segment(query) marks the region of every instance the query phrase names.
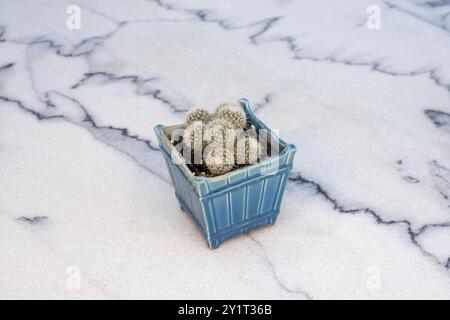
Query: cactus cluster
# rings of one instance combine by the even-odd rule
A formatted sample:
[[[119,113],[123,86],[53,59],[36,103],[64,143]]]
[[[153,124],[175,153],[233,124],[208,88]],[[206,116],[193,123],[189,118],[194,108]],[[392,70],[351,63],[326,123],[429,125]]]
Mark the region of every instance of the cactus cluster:
[[[253,136],[248,136],[237,138],[237,133],[241,133],[245,130],[247,123],[246,113],[238,104],[232,103],[225,103],[220,105],[212,116],[207,110],[199,108],[192,109],[187,115],[185,124],[186,128],[183,137],[183,143],[189,149],[197,153],[201,151],[200,163],[194,163],[206,166],[209,175],[215,176],[227,173],[237,166],[254,163],[260,158],[262,147],[257,138]]]

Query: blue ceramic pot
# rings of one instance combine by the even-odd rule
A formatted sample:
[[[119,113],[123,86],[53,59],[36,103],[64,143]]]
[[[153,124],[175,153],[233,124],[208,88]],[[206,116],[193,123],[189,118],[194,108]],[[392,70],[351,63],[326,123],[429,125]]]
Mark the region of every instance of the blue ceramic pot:
[[[170,133],[175,129],[184,127],[182,126],[167,126],[159,125],[155,126],[155,131],[175,189],[175,194],[179,202],[181,209],[190,215],[205,238],[210,248],[217,248],[224,240],[256,228],[275,223],[286,184],[296,151],[296,147],[281,140],[261,121],[256,117],[246,99],[240,99],[239,102],[246,112],[248,119],[258,129],[266,129],[271,137],[271,141],[279,144],[279,153],[255,164],[232,171],[227,174],[215,177],[202,177],[194,175],[185,163],[177,164],[170,155],[174,147],[170,140]]]

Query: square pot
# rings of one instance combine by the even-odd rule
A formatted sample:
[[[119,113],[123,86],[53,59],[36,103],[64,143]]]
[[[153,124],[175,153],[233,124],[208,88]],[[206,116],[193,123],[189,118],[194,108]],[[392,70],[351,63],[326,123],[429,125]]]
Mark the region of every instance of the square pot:
[[[170,136],[173,130],[183,128],[183,125],[169,126],[158,125],[154,128],[166,163],[175,189],[175,194],[182,210],[189,214],[199,228],[211,249],[216,248],[224,241],[229,238],[256,228],[275,223],[288,177],[291,170],[296,150],[294,145],[286,143],[280,139],[261,121],[256,117],[246,99],[240,99],[239,102],[246,112],[248,120],[258,129],[264,129],[268,131],[268,140],[279,144],[279,152],[275,155],[269,157],[258,163],[237,169],[224,175],[213,177],[205,177],[195,176],[184,162],[178,163],[171,157],[171,153],[178,154],[170,140]]]

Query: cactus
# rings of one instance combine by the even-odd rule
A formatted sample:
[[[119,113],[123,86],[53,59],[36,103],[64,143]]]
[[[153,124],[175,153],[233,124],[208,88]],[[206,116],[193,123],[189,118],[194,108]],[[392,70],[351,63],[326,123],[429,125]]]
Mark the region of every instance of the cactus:
[[[238,105],[234,103],[224,103],[219,106],[216,111],[214,117],[217,118],[228,120],[232,125],[235,130],[242,129],[246,126],[246,114],[244,110]]]
[[[209,122],[211,120],[211,116],[207,110],[200,108],[192,108],[188,113],[186,117],[186,126],[188,126],[197,121],[199,121],[205,124]]]
[[[215,118],[205,126],[204,135],[204,140],[208,143],[218,143],[222,142],[224,148],[228,148],[230,145],[234,144],[234,129],[231,123],[224,119],[219,118]]]
[[[243,165],[256,163],[259,159],[261,155],[262,147],[256,136],[250,136],[246,133],[242,136],[246,129],[247,120],[245,111],[239,105],[232,103],[226,103],[219,106],[213,117],[204,109],[194,109],[187,114],[186,121],[186,128],[183,137],[183,142],[186,147],[195,152],[187,156],[194,156],[194,164],[201,164],[206,166],[207,171],[198,173],[201,175],[206,173],[216,176],[228,173],[236,167],[235,164]],[[239,137],[236,144],[236,136]]]
[[[245,136],[237,140],[235,152],[236,154],[236,164],[253,164],[257,162],[260,157],[262,150],[262,146],[256,137],[250,136]]]
[[[190,156],[194,155],[194,163],[202,164],[202,158],[201,160],[203,150],[207,143],[206,142],[203,137],[204,137],[203,130],[204,132],[204,124],[199,121],[195,121],[188,126],[185,130],[183,136],[183,142],[186,147],[190,150],[191,154]],[[185,156],[186,159],[186,153]]]
[[[223,148],[220,144],[214,143],[212,144],[213,150],[206,152],[205,156],[204,161],[208,169],[212,175],[216,176],[228,173],[233,169],[234,165],[234,161],[232,153],[229,149]]]

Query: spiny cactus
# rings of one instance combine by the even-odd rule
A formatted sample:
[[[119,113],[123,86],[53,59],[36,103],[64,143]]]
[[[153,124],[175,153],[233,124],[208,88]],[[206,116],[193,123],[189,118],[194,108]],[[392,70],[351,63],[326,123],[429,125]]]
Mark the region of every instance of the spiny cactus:
[[[184,145],[190,149],[194,153],[201,155],[204,148],[207,144],[203,137],[204,124],[199,121],[195,121],[188,126],[185,130],[183,136],[183,141]]]
[[[207,172],[204,168],[200,175],[210,174],[216,176],[228,173],[235,168],[236,164],[252,164],[257,162],[261,155],[262,146],[255,135],[248,136],[248,127],[246,130],[247,119],[245,111],[238,104],[232,103],[226,103],[219,106],[212,117],[206,110],[197,108],[188,113],[186,119],[186,128],[183,137],[183,142],[186,148],[194,151],[187,157],[194,155],[194,164],[199,164],[207,166]]]
[[[232,152],[218,144],[214,144],[208,147],[213,147],[213,150],[209,152],[206,152],[205,156],[204,161],[210,173],[216,176],[228,173],[233,169],[234,165],[234,158]]]
[[[256,137],[251,136],[248,136],[237,139],[235,153],[236,151],[236,164],[255,164],[260,157],[262,150],[262,146]]]
[[[211,120],[211,116],[207,110],[200,108],[192,108],[188,113],[186,117],[186,126],[188,126],[193,123],[197,121],[199,121],[205,124],[209,122]]]
[[[243,129],[246,125],[246,114],[244,110],[238,104],[234,103],[224,103],[219,106],[216,111],[214,117],[227,120],[231,123],[234,129]]]
[[[234,143],[234,129],[232,124],[227,120],[219,118],[215,118],[208,123],[205,127],[204,132],[204,140],[208,143],[214,143],[212,142],[218,143],[222,142],[224,147],[226,148]]]

